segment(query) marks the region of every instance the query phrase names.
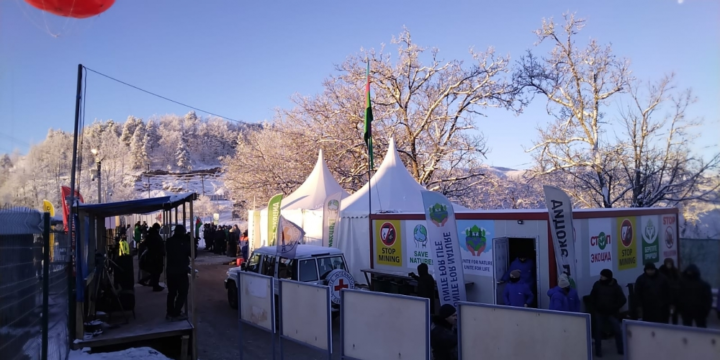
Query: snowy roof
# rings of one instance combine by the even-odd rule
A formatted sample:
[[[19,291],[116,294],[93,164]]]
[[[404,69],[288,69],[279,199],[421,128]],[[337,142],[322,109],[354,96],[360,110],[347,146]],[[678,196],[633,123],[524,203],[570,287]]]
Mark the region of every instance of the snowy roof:
[[[392,212],[399,213],[424,212],[421,191],[427,190],[410,175],[398,154],[394,140],[391,138],[385,158],[377,171],[371,179],[372,213],[381,213]],[[341,216],[349,216],[368,213],[368,184],[365,184],[362,188],[341,202]],[[456,212],[468,209],[453,203]]]
[[[134,214],[143,214],[161,210],[169,210],[183,203],[198,199],[196,193],[173,194],[175,195],[144,199],[140,199],[127,201],[103,203],[99,204],[81,204],[78,206],[79,210],[99,217],[104,217]]]
[[[330,172],[324,160],[322,150],[320,150],[316,164],[312,171],[303,184],[291,194],[282,199],[282,210],[301,209],[316,209],[323,206],[323,201],[330,195],[340,192],[342,193],[342,198],[347,197],[348,193],[341,187]]]

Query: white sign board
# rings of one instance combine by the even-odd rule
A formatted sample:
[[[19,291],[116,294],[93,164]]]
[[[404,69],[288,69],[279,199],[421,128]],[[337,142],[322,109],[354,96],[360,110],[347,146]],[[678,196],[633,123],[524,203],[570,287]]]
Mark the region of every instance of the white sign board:
[[[274,333],[275,329],[274,322],[274,294],[271,277],[245,272],[239,272],[239,308],[241,320],[272,332]]]
[[[460,303],[459,320],[460,341],[459,346],[460,359],[531,359],[536,360],[579,359],[590,359],[592,346],[590,328],[590,315],[586,314],[519,308],[505,306],[468,303]]]
[[[330,300],[329,287],[293,281],[280,280],[281,322],[281,335],[299,342],[322,350],[331,351],[332,341],[330,316]]]
[[[626,320],[622,323],[625,328],[626,360],[664,359],[682,359],[705,360],[715,360],[720,359],[720,331],[667,325],[653,324]]]
[[[341,329],[342,337],[342,357],[357,359],[387,360],[404,359],[430,359],[430,336],[429,299],[356,290],[342,290],[342,325]]]

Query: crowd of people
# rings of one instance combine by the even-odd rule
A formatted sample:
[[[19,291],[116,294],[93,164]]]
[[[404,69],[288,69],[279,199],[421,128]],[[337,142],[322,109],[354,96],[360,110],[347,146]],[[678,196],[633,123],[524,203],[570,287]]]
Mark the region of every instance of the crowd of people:
[[[643,321],[666,324],[671,323],[677,325],[680,320],[684,326],[707,327],[707,320],[711,313],[713,300],[710,284],[702,279],[699,269],[695,264],[689,264],[682,273],[675,265],[673,259],[666,259],[658,270],[654,263],[647,263],[642,274],[635,281],[632,294],[634,309],[637,318]],[[605,334],[613,334],[618,355],[624,353],[622,333],[620,323],[623,317],[629,315],[620,313],[628,300],[622,288],[614,277],[611,269],[603,269],[600,274],[600,279],[595,282],[589,295],[585,297],[586,310],[592,315],[592,335],[594,340],[596,357],[603,357],[602,340]],[[536,307],[534,263],[523,256],[514,260],[509,267],[501,282],[509,281],[504,287],[503,297],[505,305],[517,307]],[[431,307],[431,346],[434,359],[439,360],[457,358],[457,319],[456,310],[451,304],[443,304],[437,312]],[[563,274],[558,277],[558,284],[547,292],[550,310],[568,312],[581,312],[581,300],[575,287],[567,276]],[[417,296],[430,299],[432,305],[436,297],[435,290],[435,281],[429,273],[427,264],[421,264],[417,267],[418,275],[410,272],[409,276],[417,281]],[[720,320],[720,301],[717,302],[717,315]]]
[[[242,234],[237,224],[232,226],[226,225],[204,224],[202,237],[205,243],[205,249],[219,255],[223,254],[234,258],[241,257],[246,261],[248,257],[248,233],[246,229]]]

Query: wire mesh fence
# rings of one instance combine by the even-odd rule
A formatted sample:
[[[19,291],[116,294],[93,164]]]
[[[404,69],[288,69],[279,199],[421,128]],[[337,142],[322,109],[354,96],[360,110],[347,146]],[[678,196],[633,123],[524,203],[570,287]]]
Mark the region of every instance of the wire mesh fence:
[[[0,358],[10,360],[26,360],[43,359],[63,360],[67,359],[70,347],[68,335],[68,281],[70,245],[69,237],[65,234],[45,229],[42,213],[30,209],[0,209]],[[47,293],[47,300],[42,296]],[[45,314],[47,321],[42,321]],[[49,249],[47,257],[45,249]]]
[[[684,238],[679,241],[680,247],[680,258],[683,268],[691,264],[697,265],[704,280],[711,284],[712,288],[716,289],[720,288],[720,239],[686,239]]]

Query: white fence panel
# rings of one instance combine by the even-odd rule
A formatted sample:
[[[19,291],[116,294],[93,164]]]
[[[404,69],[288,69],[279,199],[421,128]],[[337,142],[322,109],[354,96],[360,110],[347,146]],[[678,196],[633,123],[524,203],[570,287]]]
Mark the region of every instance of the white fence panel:
[[[272,278],[267,276],[260,275],[242,271],[238,274],[240,280],[238,301],[241,320],[245,322],[267,330],[274,333],[275,329],[274,323],[274,295]]]
[[[460,302],[458,312],[459,342],[458,347],[460,358],[468,360],[480,358],[490,360],[523,359],[546,360],[569,359],[590,359],[592,346],[589,314],[572,313],[494,305]]]
[[[332,352],[332,336],[330,292],[330,287],[293,281],[281,280],[280,285],[281,336],[300,343],[328,352]]]
[[[341,290],[341,319],[342,357],[347,358],[365,360],[430,359],[430,326],[429,299],[356,290]]]
[[[625,340],[626,360],[668,359],[720,360],[720,331],[664,324],[656,324],[644,322],[624,320],[623,325]]]

